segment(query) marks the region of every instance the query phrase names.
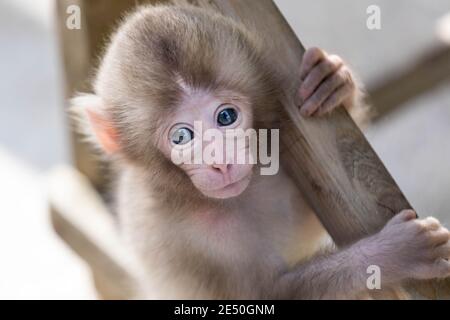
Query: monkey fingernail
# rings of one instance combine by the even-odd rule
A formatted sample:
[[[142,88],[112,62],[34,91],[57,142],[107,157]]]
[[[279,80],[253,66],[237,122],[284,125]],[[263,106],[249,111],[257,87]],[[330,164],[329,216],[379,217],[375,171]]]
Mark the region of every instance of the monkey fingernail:
[[[303,106],[300,111],[303,116],[311,116],[314,110],[314,108],[313,107],[309,105],[305,106],[307,107]]]
[[[304,106],[300,106],[300,114],[303,116],[307,116],[308,115]]]

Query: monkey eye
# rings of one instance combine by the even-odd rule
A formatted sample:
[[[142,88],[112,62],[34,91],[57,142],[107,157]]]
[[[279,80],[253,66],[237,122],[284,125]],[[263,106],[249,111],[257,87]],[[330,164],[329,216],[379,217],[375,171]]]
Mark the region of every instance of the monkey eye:
[[[233,108],[226,108],[224,109],[218,113],[217,118],[217,122],[219,125],[220,126],[228,126],[232,124],[237,120],[238,116],[237,110]]]
[[[186,127],[181,127],[183,128],[179,128],[174,131],[173,132],[171,136],[171,142],[176,145],[183,145],[187,143],[193,139],[194,135],[193,131],[190,129]]]

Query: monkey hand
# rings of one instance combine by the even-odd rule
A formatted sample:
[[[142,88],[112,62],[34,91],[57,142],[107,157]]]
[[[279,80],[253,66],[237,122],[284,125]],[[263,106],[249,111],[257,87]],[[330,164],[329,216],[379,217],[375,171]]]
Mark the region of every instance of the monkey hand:
[[[387,224],[379,233],[372,237],[363,240],[363,245],[360,247],[362,256],[369,265],[378,265],[380,268],[382,282],[390,284],[397,283],[407,278],[424,279],[441,278],[450,276],[450,263],[448,259],[450,256],[450,232],[440,224],[439,221],[432,217],[421,219],[416,219],[416,215],[414,211],[410,210],[404,210],[391,219]]]
[[[345,64],[340,57],[334,55],[330,55],[318,48],[313,47],[307,50],[304,54],[300,68],[300,75],[301,83],[297,94],[300,111],[303,116],[309,116],[316,115],[320,116],[332,111],[337,107],[342,104],[347,108],[351,108],[355,99],[356,91],[356,87],[354,79],[350,70]]]

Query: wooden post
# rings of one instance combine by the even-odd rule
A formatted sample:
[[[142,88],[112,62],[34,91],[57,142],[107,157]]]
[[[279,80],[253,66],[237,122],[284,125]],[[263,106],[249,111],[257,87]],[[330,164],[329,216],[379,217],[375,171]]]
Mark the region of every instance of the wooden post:
[[[97,66],[103,50],[109,36],[118,22],[120,17],[128,10],[132,9],[136,4],[157,2],[154,0],[146,0],[142,1],[132,0],[56,0],[57,22],[65,76],[65,97],[70,100],[76,92],[87,92],[91,91],[90,81]],[[86,175],[97,189],[102,189],[105,183],[108,169],[106,164],[99,162],[87,145],[76,132],[72,131],[73,156],[75,165],[79,171]],[[66,27],[66,21],[69,16],[67,9],[72,5],[79,6],[81,13],[81,28],[72,30]],[[73,127],[73,122],[69,121]]]

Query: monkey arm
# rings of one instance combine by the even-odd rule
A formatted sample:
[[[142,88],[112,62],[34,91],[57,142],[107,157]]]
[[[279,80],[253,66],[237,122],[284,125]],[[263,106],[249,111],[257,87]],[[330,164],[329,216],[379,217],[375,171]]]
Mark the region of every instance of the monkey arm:
[[[395,285],[406,279],[428,279],[449,277],[450,271],[450,263],[447,259],[450,255],[450,233],[434,218],[416,219],[415,211],[405,210],[393,217],[382,230],[374,235],[359,241],[349,247],[334,253],[321,255],[300,264],[290,271],[283,273],[278,283],[277,292],[280,296],[299,299],[332,299],[355,298],[360,294],[367,290],[368,268],[373,265],[380,269],[380,284],[382,289],[388,286]]]
[[[365,239],[343,250],[330,253],[323,253],[309,260],[299,264],[289,271],[283,273],[276,286],[277,293],[280,297],[288,299],[349,299],[354,298],[366,289],[367,274],[366,271],[368,261],[362,253]]]

